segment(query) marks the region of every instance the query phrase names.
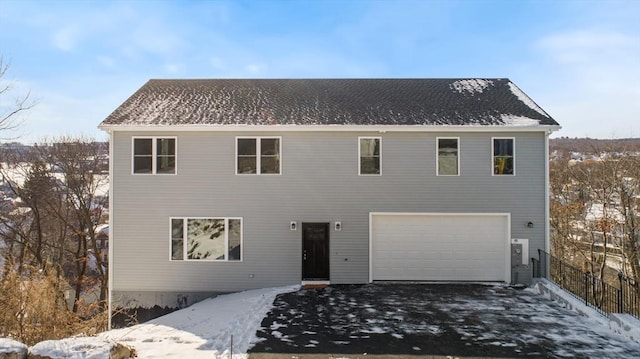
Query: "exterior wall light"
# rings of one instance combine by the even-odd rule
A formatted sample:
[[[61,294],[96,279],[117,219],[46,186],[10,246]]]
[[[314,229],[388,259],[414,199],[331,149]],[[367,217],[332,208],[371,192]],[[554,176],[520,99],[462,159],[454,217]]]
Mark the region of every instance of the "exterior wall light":
[[[291,221],[290,224],[290,230],[293,231],[297,230],[297,222],[295,221]]]
[[[534,223],[530,221],[529,222],[528,221],[526,225],[528,228],[532,228],[534,227]]]
[[[342,227],[342,226],[340,221],[336,221],[334,224],[334,230],[337,231],[341,231]]]

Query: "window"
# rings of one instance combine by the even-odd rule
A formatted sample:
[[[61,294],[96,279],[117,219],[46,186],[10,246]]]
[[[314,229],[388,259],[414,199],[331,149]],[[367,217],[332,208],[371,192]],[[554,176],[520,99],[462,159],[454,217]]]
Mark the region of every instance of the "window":
[[[249,138],[236,138],[236,151],[237,155],[236,160],[236,174],[280,174],[281,170],[281,165],[280,156],[281,150],[279,137],[253,137]]]
[[[493,156],[493,175],[515,175],[515,148],[514,146],[515,138],[493,138],[492,148]]]
[[[242,218],[171,218],[171,260],[197,260],[220,261],[241,261],[242,235]]]
[[[176,138],[172,137],[137,137],[133,139],[133,174],[176,174]]]
[[[377,137],[359,137],[359,175],[381,175],[381,138]]]
[[[444,176],[452,176],[459,175],[459,138],[437,138],[437,175]]]

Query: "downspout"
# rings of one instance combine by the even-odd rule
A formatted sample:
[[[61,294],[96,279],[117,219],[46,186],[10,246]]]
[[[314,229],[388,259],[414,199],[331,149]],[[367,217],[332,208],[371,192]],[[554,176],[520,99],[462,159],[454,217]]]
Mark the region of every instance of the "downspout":
[[[549,157],[549,137],[552,131],[545,131],[545,191],[544,189],[545,197],[545,246],[544,250],[548,253],[550,253],[550,207],[549,209],[550,203],[550,188]]]
[[[108,251],[109,255],[108,262],[108,329],[112,330],[112,306],[113,270],[114,232],[113,228],[114,220],[113,194],[114,180],[114,163],[113,159],[114,149],[114,133],[111,129],[109,132],[109,246]]]

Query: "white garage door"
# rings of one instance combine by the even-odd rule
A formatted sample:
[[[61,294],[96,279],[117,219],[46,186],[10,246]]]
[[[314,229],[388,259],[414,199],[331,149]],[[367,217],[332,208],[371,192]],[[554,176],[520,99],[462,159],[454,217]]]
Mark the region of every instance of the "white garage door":
[[[508,261],[509,216],[505,214],[478,215],[466,214],[371,214],[371,254],[370,258],[371,280],[462,281],[510,281],[510,271]]]

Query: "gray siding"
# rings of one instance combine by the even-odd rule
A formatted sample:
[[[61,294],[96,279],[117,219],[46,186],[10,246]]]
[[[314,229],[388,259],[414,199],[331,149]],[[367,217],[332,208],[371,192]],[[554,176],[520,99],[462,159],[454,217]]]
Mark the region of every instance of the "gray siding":
[[[289,222],[342,222],[342,231],[330,233],[330,277],[332,283],[364,283],[368,281],[369,268],[368,247],[369,212],[511,212],[511,238],[530,238],[530,255],[544,246],[545,222],[545,136],[543,132],[529,133],[354,133],[318,132],[242,133],[242,136],[276,135],[282,137],[282,175],[235,175],[235,132],[176,132],[178,146],[177,175],[131,175],[131,138],[134,133],[116,132],[113,137],[112,256],[113,292],[225,292],[270,286],[279,286],[300,283],[302,232],[289,230]],[[170,261],[169,218],[173,216],[218,216],[243,218],[243,262],[227,263]],[[436,177],[436,136],[460,137],[461,176]],[[516,138],[516,176],[491,176],[491,136]],[[358,176],[358,136],[382,136],[382,176]],[[530,269],[518,271],[518,282],[530,281]],[[134,135],[165,135],[169,134],[146,132]],[[533,228],[526,228],[527,221],[535,223]]]

